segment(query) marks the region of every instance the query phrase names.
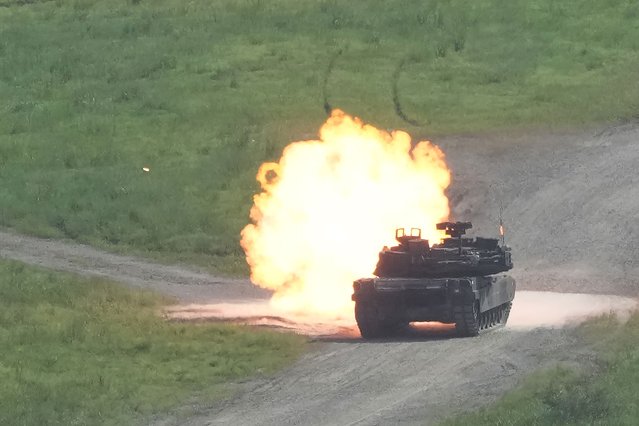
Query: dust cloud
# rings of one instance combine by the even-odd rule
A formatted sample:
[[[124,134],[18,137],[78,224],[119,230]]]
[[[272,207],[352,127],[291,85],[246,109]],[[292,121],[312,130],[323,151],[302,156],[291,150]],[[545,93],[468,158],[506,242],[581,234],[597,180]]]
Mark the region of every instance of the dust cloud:
[[[165,316],[170,320],[193,321],[211,321],[226,322],[256,326],[261,326],[284,329],[315,337],[327,336],[360,337],[353,316],[340,316],[336,315],[332,317],[323,315],[319,317],[308,315],[294,314],[286,310],[279,309],[266,300],[262,301],[249,300],[244,302],[229,303],[177,305],[168,308],[165,312]]]
[[[575,325],[589,318],[605,314],[616,314],[619,319],[623,321],[627,319],[632,311],[637,308],[637,301],[626,297],[607,295],[529,291],[520,291],[516,294],[507,327],[513,329],[527,329],[545,327],[549,328]]]
[[[311,315],[297,315],[278,309],[265,300],[248,300],[243,302],[227,303],[176,305],[165,310],[164,314],[168,319],[178,321],[198,321],[223,322],[259,326],[292,331],[313,337],[356,339],[360,337],[353,316],[315,317]],[[529,291],[519,291],[516,295],[508,323],[504,330],[519,331],[526,331],[537,328],[555,328],[576,325],[589,318],[605,314],[615,314],[621,321],[625,320],[638,305],[637,300],[620,296],[585,294]],[[411,324],[408,336],[436,337],[454,334],[454,326],[449,324],[433,323]]]

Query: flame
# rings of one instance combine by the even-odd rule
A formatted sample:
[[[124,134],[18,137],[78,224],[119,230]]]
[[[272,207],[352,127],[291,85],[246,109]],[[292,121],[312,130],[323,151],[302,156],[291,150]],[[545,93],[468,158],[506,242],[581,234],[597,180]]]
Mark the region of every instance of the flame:
[[[256,176],[263,190],[256,195],[250,215],[253,223],[243,229],[241,242],[251,269],[251,279],[255,284],[275,291],[271,303],[278,309],[294,312],[338,316],[352,311],[352,283],[355,279],[372,275],[380,250],[383,245],[394,245],[395,228],[422,227],[424,237],[437,242],[443,235],[434,228],[436,223],[449,217],[449,204],[445,192],[450,182],[450,173],[441,149],[427,140],[412,146],[410,135],[402,131],[387,132],[365,124],[339,110],[335,110],[320,130],[320,139],[292,143],[286,147],[279,162],[262,164]]]

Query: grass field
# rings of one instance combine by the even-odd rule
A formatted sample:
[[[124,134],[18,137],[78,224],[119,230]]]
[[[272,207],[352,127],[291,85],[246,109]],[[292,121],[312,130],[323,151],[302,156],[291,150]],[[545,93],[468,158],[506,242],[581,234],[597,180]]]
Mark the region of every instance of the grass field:
[[[220,273],[246,273],[237,234],[247,222],[256,169],[261,161],[276,159],[288,141],[312,137],[325,117],[324,101],[385,128],[403,128],[422,136],[501,129],[571,126],[633,117],[639,110],[639,4],[626,0],[556,2],[552,0],[430,1],[262,0],[138,0],[120,1],[74,0],[0,0],[0,225],[42,236],[69,238],[116,250],[207,265]]]
[[[2,261],[0,267],[0,425],[86,425],[90,424],[125,425],[141,422],[186,403],[210,402],[232,390],[225,384],[250,376],[268,374],[294,360],[305,349],[305,339],[301,336],[223,325],[200,325],[165,322],[157,313],[167,301],[149,292],[132,291],[101,280],[86,279]]]
[[[639,346],[639,313],[635,313],[627,323],[620,325],[614,317],[605,317],[590,321],[580,327],[578,331],[582,338],[596,349],[599,355],[598,365],[579,371],[565,367],[561,367],[548,371],[537,373],[525,380],[522,386],[510,393],[497,403],[476,413],[445,422],[445,426],[466,425],[558,425],[636,425],[639,417]]]

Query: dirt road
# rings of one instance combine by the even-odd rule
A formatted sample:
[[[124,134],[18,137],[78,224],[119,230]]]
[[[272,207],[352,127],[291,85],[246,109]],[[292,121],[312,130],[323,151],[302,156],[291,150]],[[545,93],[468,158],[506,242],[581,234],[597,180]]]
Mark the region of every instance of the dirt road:
[[[472,220],[478,233],[494,233],[501,203],[508,231],[507,241],[515,253],[516,268],[513,272],[521,289],[637,296],[639,285],[639,224],[636,213],[639,209],[639,127],[631,125],[611,127],[590,133],[448,138],[437,142],[445,149],[455,177],[450,193],[456,220]],[[194,418],[164,418],[159,424],[268,424],[429,424],[454,413],[488,403],[514,385],[527,372],[560,361],[584,363],[591,359],[587,350],[580,348],[565,329],[531,327],[507,328],[472,339],[449,339],[445,329],[419,329],[396,341],[369,343],[360,341],[351,327],[344,327],[338,337],[318,342],[316,349],[278,376],[239,384],[239,395],[215,406],[199,408]],[[219,303],[227,301],[262,301],[268,294],[253,288],[247,280],[228,280],[212,277],[200,271],[154,264],[130,257],[108,254],[88,247],[62,242],[47,241],[1,232],[0,237],[0,256],[56,269],[102,276],[138,287],[152,288],[177,297],[184,303]],[[542,317],[548,308],[545,304],[529,302],[525,309]],[[513,315],[525,306],[515,301]]]
[[[5,231],[0,231],[0,258],[12,259],[43,267],[85,275],[97,276],[120,282],[136,288],[152,289],[174,297],[181,303],[207,302],[267,298],[270,294],[252,285],[248,279],[234,279],[214,277],[193,267],[169,266],[131,257],[109,253],[88,246],[66,241],[48,240],[21,235]]]
[[[561,326],[574,324],[588,315],[616,310],[623,313],[637,307],[635,300],[616,296],[586,295],[523,291],[518,293],[516,303],[507,327],[470,339],[454,338],[454,327],[443,324],[414,325],[394,340],[375,342],[362,342],[354,322],[345,319],[337,323],[313,323],[302,317],[276,318],[264,303],[212,305],[176,307],[172,314],[188,316],[192,315],[221,317],[250,324],[270,324],[318,336],[319,346],[291,368],[275,377],[250,382],[242,387],[239,396],[210,408],[199,408],[199,413],[192,418],[164,420],[161,424],[209,425],[344,425],[431,424],[459,412],[476,408],[493,400],[515,385],[522,376],[543,366],[560,362],[583,366],[593,363],[593,355],[576,341],[570,330]],[[541,318],[539,306],[544,306]]]
[[[429,339],[426,332],[421,340],[413,336],[404,340],[370,343],[354,340],[335,341],[323,344],[320,350],[312,352],[291,368],[273,379],[255,382],[248,385],[241,395],[186,421],[177,421],[176,424],[197,425],[358,425],[428,424],[460,411],[482,406],[515,385],[522,374],[535,369],[547,359],[589,359],[585,352],[573,353],[567,358],[565,349],[575,346],[569,336],[561,331],[537,330],[524,333],[500,330],[475,339],[450,339],[436,334]]]

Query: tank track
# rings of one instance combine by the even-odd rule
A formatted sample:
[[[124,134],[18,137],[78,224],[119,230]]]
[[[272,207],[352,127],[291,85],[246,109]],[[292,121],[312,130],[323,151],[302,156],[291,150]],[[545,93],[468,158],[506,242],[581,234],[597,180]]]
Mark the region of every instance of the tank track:
[[[453,317],[458,335],[463,336],[471,337],[492,329],[497,328],[506,324],[512,306],[512,302],[508,302],[484,312],[479,312],[478,304],[458,306],[454,308]]]
[[[363,338],[367,339],[371,339],[389,337],[394,334],[399,324],[381,320],[378,316],[377,307],[375,303],[363,305],[360,303],[356,302],[355,307],[355,318]]]

